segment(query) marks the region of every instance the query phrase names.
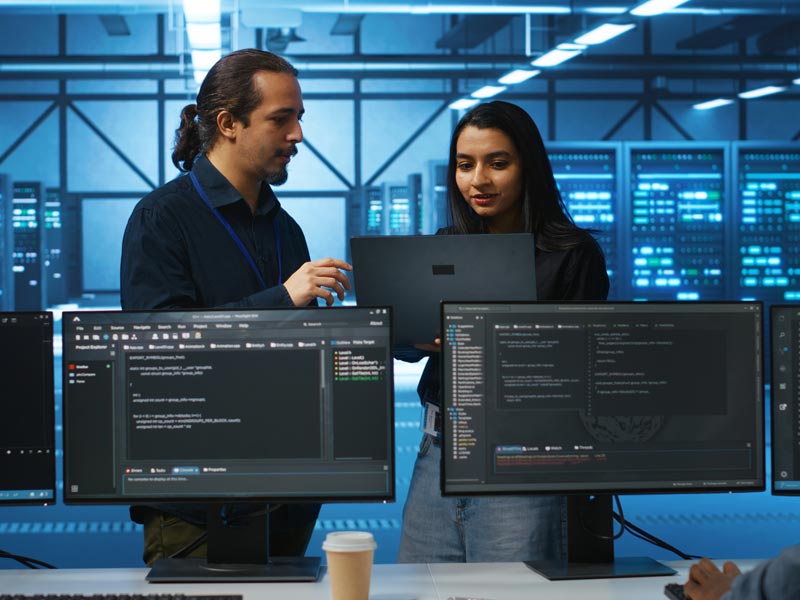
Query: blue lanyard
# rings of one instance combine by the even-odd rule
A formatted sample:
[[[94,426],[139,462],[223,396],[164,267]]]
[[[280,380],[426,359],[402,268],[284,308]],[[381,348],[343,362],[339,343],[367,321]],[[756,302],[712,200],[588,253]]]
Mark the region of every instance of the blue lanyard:
[[[251,255],[240,238],[236,233],[230,224],[216,208],[212,205],[196,177],[193,171],[189,173],[194,186],[201,198],[225,228],[244,256],[258,280],[264,289],[268,287],[262,276]],[[273,228],[277,253],[278,273],[278,284],[283,283],[282,272],[282,257],[280,239],[280,231],[277,223],[277,219],[273,218]]]

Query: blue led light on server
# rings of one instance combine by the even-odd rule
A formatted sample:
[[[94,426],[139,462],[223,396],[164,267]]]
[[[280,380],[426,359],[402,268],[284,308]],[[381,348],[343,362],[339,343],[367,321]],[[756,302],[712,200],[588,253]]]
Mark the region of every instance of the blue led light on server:
[[[15,247],[12,255],[16,266],[33,261],[38,261],[39,253],[39,201],[36,190],[30,187],[22,185],[15,185],[14,191],[12,217],[12,224],[15,231]]]
[[[381,189],[377,187],[371,187],[366,189],[366,229],[365,233],[371,235],[382,234],[383,218],[383,202]]]
[[[22,311],[27,310],[42,310],[45,304],[43,275],[44,263],[42,254],[43,246],[42,217],[42,187],[40,183],[13,182],[12,210],[13,240],[14,247],[12,253],[14,280],[14,309]]]
[[[386,184],[384,191],[385,196],[384,201],[384,205],[388,211],[389,220],[388,225],[390,235],[409,235],[414,233],[413,228],[412,208],[409,196],[408,186],[399,184]]]
[[[725,294],[724,166],[725,156],[722,148],[698,151],[632,150],[630,162],[632,245],[632,285],[636,299],[706,300],[723,298]]]
[[[768,302],[793,301],[800,299],[800,257],[796,250],[800,244],[800,152],[769,149],[740,148],[737,158],[738,175],[737,180],[737,200],[739,216],[738,274],[739,296],[746,295],[761,298]]]

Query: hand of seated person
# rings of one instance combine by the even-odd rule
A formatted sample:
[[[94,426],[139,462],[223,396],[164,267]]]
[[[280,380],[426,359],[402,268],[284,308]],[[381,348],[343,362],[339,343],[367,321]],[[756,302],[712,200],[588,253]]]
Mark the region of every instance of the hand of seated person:
[[[721,571],[710,559],[703,558],[689,569],[689,579],[684,585],[684,591],[691,600],[719,600],[730,588],[734,579],[742,573],[732,561],[725,562]]]

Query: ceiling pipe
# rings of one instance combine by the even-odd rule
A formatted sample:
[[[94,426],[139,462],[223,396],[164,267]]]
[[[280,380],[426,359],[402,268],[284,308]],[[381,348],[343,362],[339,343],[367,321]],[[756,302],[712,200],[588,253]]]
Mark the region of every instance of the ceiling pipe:
[[[158,78],[181,77],[185,75],[177,57],[163,62],[108,62],[107,57],[94,61],[75,61],[68,58],[63,60],[55,59],[43,62],[32,62],[28,59],[23,61],[12,57],[0,57],[0,79],[5,77],[42,79],[63,77],[88,78]],[[440,56],[433,60],[415,61],[409,59],[382,61],[349,60],[347,56],[339,59],[320,61],[296,60],[289,58],[290,62],[301,72],[301,76],[325,74],[329,76],[342,76],[346,73],[366,73],[387,76],[407,75],[410,71],[418,75],[435,74],[441,78],[443,72],[451,73],[459,72],[464,76],[473,76],[473,72],[481,72],[489,69],[494,71],[512,68],[521,61],[505,62],[494,57],[488,57],[484,60],[470,58],[469,62],[446,62]]]
[[[630,79],[660,76],[676,79],[728,79],[732,77],[759,80],[796,76],[800,69],[800,58],[787,62],[786,57],[756,57],[743,59],[727,56],[705,57],[701,60],[694,56],[678,57],[673,56],[623,57],[611,55],[584,56],[579,64],[566,63],[558,69],[543,73],[539,78],[572,79],[578,78],[601,79]],[[462,60],[449,60],[442,56],[405,56],[375,55],[366,60],[362,57],[287,55],[287,59],[307,78],[341,78],[356,75],[378,78],[412,77],[419,78],[479,78],[493,75],[527,64],[523,57],[511,55],[462,56]],[[0,56],[0,79],[109,78],[147,78],[154,79],[179,78],[187,75],[178,57],[82,57],[77,61],[73,56],[36,61],[28,57]]]

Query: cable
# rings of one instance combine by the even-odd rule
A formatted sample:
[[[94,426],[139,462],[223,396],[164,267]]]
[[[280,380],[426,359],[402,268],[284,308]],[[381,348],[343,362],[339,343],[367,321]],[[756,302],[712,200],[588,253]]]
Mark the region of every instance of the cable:
[[[626,531],[636,538],[673,553],[682,559],[687,560],[698,559],[702,557],[686,553],[646,531],[637,526],[626,519],[622,510],[621,503],[618,496],[614,496],[618,509],[618,513],[611,512],[613,517],[621,526],[621,531]]]
[[[626,531],[636,538],[673,553],[684,560],[690,560],[702,558],[698,556],[686,553],[644,530],[629,521],[625,518],[620,499],[618,495],[614,495],[613,498],[617,508],[617,512],[612,511],[612,517],[616,522],[620,524],[620,529],[612,535],[605,535],[592,530],[586,523],[584,517],[586,512],[590,507],[593,502],[597,500],[597,496],[593,497],[590,502],[582,507],[579,516],[579,522],[584,531],[598,539],[608,541],[613,541],[620,538]]]
[[[595,538],[608,541],[613,541],[620,538],[624,534],[625,530],[624,523],[620,528],[618,532],[611,535],[607,535],[594,531],[588,527],[584,518],[586,512],[592,504],[599,497],[595,496],[585,505],[581,509],[579,516],[579,522],[584,531],[585,531]],[[619,497],[615,495],[613,497],[617,505],[618,512],[622,513],[622,509]],[[612,516],[614,514],[612,510]]]
[[[31,569],[38,569],[42,568],[53,569],[57,569],[57,567],[43,561],[33,558],[11,553],[4,550],[0,550],[0,558],[6,558],[14,560]]]
[[[685,560],[691,560],[701,558],[700,556],[688,554],[655,536],[645,531],[628,521],[624,521],[624,527],[630,534],[637,538],[673,553]],[[614,514],[614,518],[619,521],[619,515]]]

